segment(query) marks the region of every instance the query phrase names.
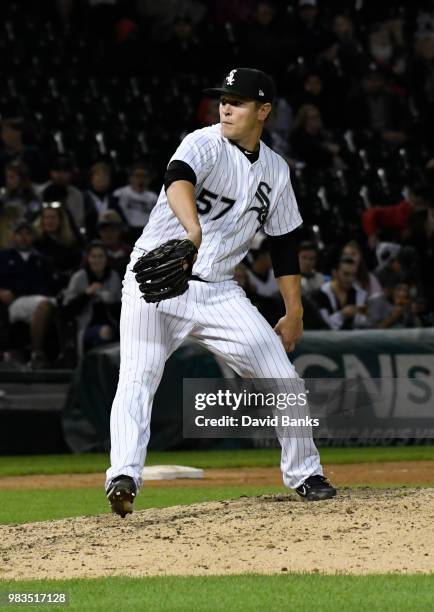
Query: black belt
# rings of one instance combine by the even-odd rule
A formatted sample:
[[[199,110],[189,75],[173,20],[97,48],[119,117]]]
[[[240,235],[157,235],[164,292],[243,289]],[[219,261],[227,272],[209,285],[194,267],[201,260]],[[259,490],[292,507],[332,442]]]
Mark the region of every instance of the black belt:
[[[196,275],[192,275],[190,278],[190,280],[193,280],[205,283],[207,283],[209,282],[205,280],[200,278],[200,277]]]

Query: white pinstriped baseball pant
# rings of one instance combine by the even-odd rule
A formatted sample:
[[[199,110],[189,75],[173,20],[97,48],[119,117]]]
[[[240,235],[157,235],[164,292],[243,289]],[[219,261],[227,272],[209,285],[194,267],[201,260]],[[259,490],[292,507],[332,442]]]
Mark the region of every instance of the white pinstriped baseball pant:
[[[107,471],[107,486],[114,477],[122,474],[132,476],[139,488],[150,434],[150,424],[153,399],[163,374],[166,360],[188,337],[219,356],[243,378],[262,378],[295,379],[299,384],[304,385],[289,360],[280,339],[268,323],[251,303],[234,280],[212,283],[190,281],[188,291],[180,297],[161,302],[158,307],[143,300],[137,283],[131,269],[139,255],[136,248],[126,273],[123,288],[120,339],[121,359],[119,381],[111,413],[111,466]],[[279,440],[282,448],[281,467],[284,485],[296,489],[309,475],[322,474],[319,454],[311,437],[293,438],[288,436]]]

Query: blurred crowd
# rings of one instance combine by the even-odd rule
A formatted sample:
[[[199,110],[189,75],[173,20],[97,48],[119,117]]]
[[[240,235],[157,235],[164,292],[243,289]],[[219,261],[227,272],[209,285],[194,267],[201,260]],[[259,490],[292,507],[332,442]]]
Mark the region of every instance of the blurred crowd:
[[[428,0],[416,3],[324,0],[240,0],[207,2],[198,0],[53,0],[25,7],[13,0],[0,8],[0,51],[0,61],[4,78],[0,101],[0,353],[6,368],[29,362],[32,367],[71,367],[87,349],[118,340],[121,284],[132,246],[141,232],[158,197],[165,166],[178,142],[188,131],[218,122],[218,103],[201,95],[202,87],[217,84],[226,71],[236,65],[255,66],[274,75],[278,95],[263,140],[287,160],[304,222],[299,232],[299,253],[306,329],[338,330],[432,327],[434,308],[434,113],[434,1]],[[284,311],[272,269],[265,235],[258,233],[250,254],[236,269],[236,279],[272,325]]]
[[[73,365],[83,352],[101,344],[116,341],[119,337],[121,283],[133,244],[148,221],[150,213],[157,200],[157,194],[149,188],[152,177],[151,169],[145,162],[136,162],[131,166],[127,184],[114,189],[110,165],[98,161],[90,168],[88,189],[82,190],[73,185],[74,167],[70,158],[60,155],[51,166],[48,182],[37,186],[31,182],[27,165],[18,158],[5,164],[5,185],[0,194],[2,209],[0,217],[0,292],[1,341],[5,363],[30,361],[32,367],[39,368],[54,364],[61,366]]]

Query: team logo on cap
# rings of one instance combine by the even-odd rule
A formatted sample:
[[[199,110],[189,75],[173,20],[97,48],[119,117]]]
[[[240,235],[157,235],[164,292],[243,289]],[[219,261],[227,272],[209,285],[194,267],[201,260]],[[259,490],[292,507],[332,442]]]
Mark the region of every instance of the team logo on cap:
[[[262,89],[259,89],[258,95],[260,96],[264,96],[265,95]]]
[[[227,85],[233,85],[234,83],[235,78],[235,74],[237,71],[238,70],[235,69],[231,70],[226,80]]]

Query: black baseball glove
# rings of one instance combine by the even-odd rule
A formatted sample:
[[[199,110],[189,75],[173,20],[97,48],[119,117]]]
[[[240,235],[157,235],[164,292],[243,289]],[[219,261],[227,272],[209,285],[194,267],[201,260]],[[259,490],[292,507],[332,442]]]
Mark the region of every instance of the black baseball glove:
[[[134,273],[144,300],[150,304],[182,295],[188,288],[188,282],[191,277],[194,260],[198,251],[195,245],[189,239],[173,239],[146,253],[139,258],[132,269]]]

